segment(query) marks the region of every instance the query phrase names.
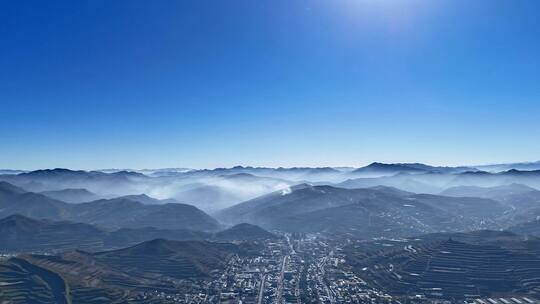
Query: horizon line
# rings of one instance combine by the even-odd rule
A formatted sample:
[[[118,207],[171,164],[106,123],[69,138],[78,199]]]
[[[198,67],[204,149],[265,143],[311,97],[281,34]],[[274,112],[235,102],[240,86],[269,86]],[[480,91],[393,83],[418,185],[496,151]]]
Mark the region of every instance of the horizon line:
[[[265,169],[282,169],[305,168],[347,168],[356,169],[368,166],[375,163],[392,165],[403,164],[420,164],[435,167],[448,167],[452,168],[463,167],[467,167],[474,168],[479,167],[503,165],[520,164],[532,164],[540,162],[540,160],[534,161],[527,160],[529,161],[518,161],[494,163],[490,163],[471,165],[437,165],[421,162],[389,162],[373,161],[360,166],[348,165],[325,165],[307,166],[303,165],[291,166],[281,166],[247,165],[218,166],[216,167],[199,167],[177,166],[172,166],[156,167],[152,168],[148,167],[138,168],[133,167],[131,168],[116,168],[112,167],[108,168],[92,168],[94,169],[86,168],[84,169],[80,168],[56,166],[36,168],[33,169],[11,168],[6,167],[0,168],[0,170],[21,171],[31,172],[33,171],[46,170],[65,169],[73,171],[99,171],[97,172],[110,170],[121,171],[145,171],[171,169],[184,169],[190,171],[215,170],[220,169],[231,169],[240,167],[242,168]]]

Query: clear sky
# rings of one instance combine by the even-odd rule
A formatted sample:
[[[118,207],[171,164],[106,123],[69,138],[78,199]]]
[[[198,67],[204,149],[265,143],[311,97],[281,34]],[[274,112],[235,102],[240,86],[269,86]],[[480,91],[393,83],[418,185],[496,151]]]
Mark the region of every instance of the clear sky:
[[[434,164],[477,164],[540,159],[540,0],[486,0],[336,0],[156,1],[122,0],[53,1],[7,0],[0,3],[0,167],[29,169],[57,167],[81,168],[210,167],[239,165],[288,166],[363,165],[372,161],[397,162],[419,161]]]

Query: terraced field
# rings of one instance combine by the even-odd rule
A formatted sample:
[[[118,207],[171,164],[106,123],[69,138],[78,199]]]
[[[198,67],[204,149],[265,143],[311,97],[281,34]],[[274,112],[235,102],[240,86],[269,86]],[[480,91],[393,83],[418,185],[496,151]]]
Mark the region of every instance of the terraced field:
[[[95,253],[89,253],[81,251],[70,251],[57,256],[43,255],[26,255],[0,263],[0,304],[7,300],[9,304],[36,303],[66,304],[77,303],[102,304],[117,303],[146,303],[145,299],[134,299],[135,295],[143,291],[151,291],[178,292],[178,280],[206,279],[210,277],[212,271],[222,269],[229,258],[236,254],[243,254],[253,249],[225,243],[215,243],[200,241],[170,241],[158,239],[120,250]]]
[[[63,278],[59,275],[46,269],[30,263],[23,259],[12,258],[8,263],[0,264],[0,302],[7,301],[7,303],[37,303],[66,304],[71,303],[69,295],[69,288]]]
[[[209,272],[213,269],[219,268],[223,266],[223,262],[236,250],[234,245],[222,243],[212,243],[200,241],[192,241],[176,242],[158,239],[124,249],[94,254],[94,257],[97,261],[114,268],[119,269],[127,273],[131,273],[146,277],[154,275],[167,276],[180,279],[190,277],[202,277],[209,276]]]
[[[393,294],[406,295],[423,294],[429,297],[452,299],[459,299],[470,297],[512,294],[528,294],[536,297],[540,291],[540,261],[538,252],[514,251],[491,245],[484,245],[470,244],[449,239],[430,243],[416,243],[412,245],[406,245],[400,250],[393,250],[368,257],[357,259],[353,256],[349,257],[358,272],[371,283]]]

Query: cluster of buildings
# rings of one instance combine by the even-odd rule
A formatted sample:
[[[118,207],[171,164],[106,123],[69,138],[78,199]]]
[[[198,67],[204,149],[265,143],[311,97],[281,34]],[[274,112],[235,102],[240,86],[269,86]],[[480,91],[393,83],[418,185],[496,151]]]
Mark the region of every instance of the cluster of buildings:
[[[301,303],[324,303],[331,304],[354,303],[399,303],[389,295],[369,287],[366,282],[352,272],[345,262],[345,257],[339,244],[334,241],[318,238],[314,236],[300,236],[294,240],[297,254],[301,256],[304,267],[301,277],[300,285]]]
[[[186,285],[182,292],[172,295],[157,292],[145,294],[150,298],[161,299],[162,303],[182,303],[197,304],[201,303],[226,304],[289,304],[312,303],[337,304],[361,303],[378,304],[450,304],[455,302],[438,299],[429,299],[422,295],[414,295],[406,297],[395,297],[370,286],[347,264],[345,254],[342,249],[346,244],[341,240],[331,240],[311,235],[300,235],[284,234],[282,239],[266,242],[260,256],[244,257],[235,256],[229,260],[224,271],[216,272],[212,280],[192,282]],[[518,298],[477,299],[459,302],[461,304],[529,304],[538,303],[535,299],[518,297]]]

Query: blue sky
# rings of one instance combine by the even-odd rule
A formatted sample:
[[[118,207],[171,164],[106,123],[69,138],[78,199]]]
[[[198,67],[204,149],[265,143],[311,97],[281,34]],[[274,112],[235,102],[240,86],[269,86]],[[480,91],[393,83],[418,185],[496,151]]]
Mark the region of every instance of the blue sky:
[[[456,0],[403,0],[299,1],[295,0],[227,1],[140,1],[136,0],[48,1],[3,1],[0,8],[0,167],[31,169],[51,167],[91,168],[210,167],[237,165],[290,166],[363,165],[372,161],[395,162],[419,161],[434,164],[476,164],[540,159],[540,1]]]

